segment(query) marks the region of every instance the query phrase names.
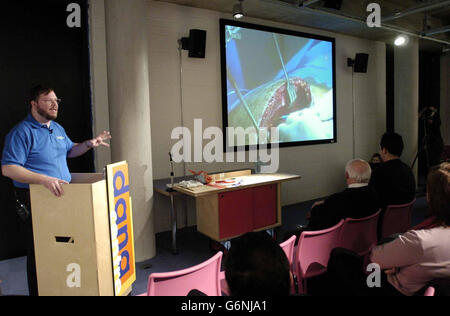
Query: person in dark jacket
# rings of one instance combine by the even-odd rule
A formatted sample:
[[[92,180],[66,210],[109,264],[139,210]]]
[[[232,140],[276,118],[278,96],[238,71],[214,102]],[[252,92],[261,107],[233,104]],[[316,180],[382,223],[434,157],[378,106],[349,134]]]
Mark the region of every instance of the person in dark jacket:
[[[316,202],[313,206],[310,214],[310,220],[307,226],[307,230],[319,230],[329,228],[337,224],[340,220],[348,218],[353,218],[357,219],[366,217],[375,214],[378,210],[378,198],[376,193],[372,187],[367,186],[371,175],[371,166],[365,161],[360,159],[356,159],[348,162],[345,169],[345,176],[348,187],[341,192],[332,195],[322,202]]]
[[[414,175],[410,167],[400,160],[403,150],[404,144],[401,135],[394,133],[385,133],[382,137],[380,144],[380,152],[383,162],[372,174],[369,185],[374,188],[378,195],[379,199],[379,206],[382,210],[378,222],[378,237],[382,238],[382,226],[384,217],[384,213],[388,205],[400,205],[409,203],[413,201],[415,197],[416,183]]]
[[[369,184],[374,188],[378,195],[380,203],[380,207],[385,207],[389,205],[395,205],[406,204],[412,201],[415,197],[416,184],[414,175],[410,167],[400,160],[400,156],[402,155],[404,144],[401,136],[396,133],[385,133],[382,137],[380,145],[380,152],[383,162],[372,174]]]
[[[285,240],[294,234],[298,236],[304,231],[313,231],[327,229],[337,224],[341,219],[351,218],[360,219],[374,214],[379,210],[378,203],[378,198],[376,192],[368,184],[371,174],[371,167],[366,161],[359,159],[355,159],[348,162],[345,169],[345,176],[348,187],[344,190],[330,196],[323,201],[314,203],[311,210],[307,216],[309,223],[305,226],[297,226],[297,230],[286,233],[284,236]]]

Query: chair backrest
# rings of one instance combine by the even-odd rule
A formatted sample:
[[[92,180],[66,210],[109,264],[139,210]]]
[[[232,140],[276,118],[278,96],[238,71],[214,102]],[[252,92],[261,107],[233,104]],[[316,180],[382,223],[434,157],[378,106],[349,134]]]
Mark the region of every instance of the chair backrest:
[[[431,286],[427,288],[424,294],[424,296],[430,297],[435,295],[435,291],[434,287],[431,287]]]
[[[287,240],[280,244],[281,249],[282,248],[286,255],[288,259],[290,266],[292,266],[294,255],[294,250],[295,242],[297,237],[294,235]]]
[[[202,263],[187,269],[164,273],[152,273],[149,277],[147,292],[147,296],[186,296],[191,290],[195,289],[209,296],[221,296],[221,289],[219,276],[222,258],[223,253],[219,251],[216,255]]]
[[[328,262],[331,252],[334,248],[339,247],[340,239],[340,232],[344,222],[342,219],[338,224],[328,229],[317,231],[306,231],[301,233],[298,244],[295,264],[296,262],[296,273],[299,278],[304,279],[305,277],[318,275],[313,271],[319,271],[327,267]]]
[[[391,235],[404,233],[410,229],[411,229],[411,217],[413,206],[416,200],[415,198],[412,202],[406,204],[398,205],[388,205],[385,211],[383,216],[382,231],[382,238],[389,237]]]
[[[358,219],[349,218],[345,219],[344,223],[341,229],[340,243],[340,247],[353,251],[361,255],[365,254],[370,250],[372,246],[377,244],[377,227],[379,218],[380,210],[378,212],[370,216],[364,218]]]

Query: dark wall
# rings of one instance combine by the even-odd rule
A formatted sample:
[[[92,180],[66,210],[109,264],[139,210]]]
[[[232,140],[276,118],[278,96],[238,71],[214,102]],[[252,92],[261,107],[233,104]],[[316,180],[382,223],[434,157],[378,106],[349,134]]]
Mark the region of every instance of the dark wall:
[[[419,111],[426,107],[432,106],[440,110],[440,53],[420,52],[419,57]],[[425,121],[419,119],[419,148],[422,149],[418,157],[418,172],[421,177],[421,182],[424,182],[429,166],[430,162],[427,163],[428,158],[424,148],[431,146],[430,141],[438,135],[429,135],[429,139],[427,144],[425,143],[424,126]]]
[[[419,111],[425,107],[429,106],[433,106],[440,109],[440,54],[429,52],[419,52]],[[395,53],[394,46],[390,45],[386,45],[386,131],[392,132],[395,131],[395,68],[394,61]],[[426,175],[428,170],[427,159],[425,150],[424,135],[424,121],[419,118],[419,134],[418,138],[419,146],[419,155],[415,161],[418,165],[419,181],[419,185],[424,185]]]
[[[60,106],[59,115],[56,121],[62,125],[73,142],[81,142],[92,137],[92,107],[90,85],[89,52],[87,5],[87,0],[70,1],[62,0],[45,0],[33,1],[15,0],[13,1],[2,1],[1,8],[3,13],[0,17],[0,148],[2,153],[6,134],[10,129],[27,115],[30,106],[27,100],[28,91],[32,87],[40,83],[53,87],[58,97],[64,100]],[[14,212],[11,182],[6,178],[0,176],[0,260],[25,255],[19,221]],[[92,151],[82,157],[69,160],[70,172],[94,172],[93,153]],[[68,28],[66,21],[71,12],[66,11],[68,3],[78,3],[81,7],[81,28]]]
[[[433,106],[439,108],[440,102],[440,53],[420,52],[419,57],[419,110],[427,106]]]
[[[395,132],[395,76],[394,78],[395,72],[394,49],[393,45],[386,44],[386,132]]]

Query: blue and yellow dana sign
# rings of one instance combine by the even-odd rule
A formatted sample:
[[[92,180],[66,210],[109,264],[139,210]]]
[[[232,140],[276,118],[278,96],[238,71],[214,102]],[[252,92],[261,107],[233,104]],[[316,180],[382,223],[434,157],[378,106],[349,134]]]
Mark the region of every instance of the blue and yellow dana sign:
[[[107,170],[108,201],[109,205],[112,258],[115,296],[123,296],[136,280],[135,261],[133,233],[132,208],[132,204],[130,194],[130,187],[128,169],[128,165],[125,161],[116,164],[108,165]]]

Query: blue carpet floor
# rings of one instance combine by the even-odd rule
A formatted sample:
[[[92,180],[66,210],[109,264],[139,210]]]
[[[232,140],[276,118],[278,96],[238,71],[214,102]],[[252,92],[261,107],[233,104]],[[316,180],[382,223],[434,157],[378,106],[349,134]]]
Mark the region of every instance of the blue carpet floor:
[[[210,248],[209,239],[203,235],[197,232],[195,227],[190,227],[179,230],[177,236],[177,241],[178,255],[173,255],[171,249],[171,232],[160,233],[156,235],[156,245],[157,253],[155,257],[150,260],[136,264],[136,275],[137,279],[133,287],[132,295],[137,295],[145,292],[147,287],[147,281],[150,274],[154,272],[167,272],[186,268],[200,263],[213,256],[216,252]],[[3,295],[28,295],[28,289],[26,275],[26,257],[22,257],[3,261],[0,261],[0,286]],[[279,239],[287,232],[293,230],[297,224],[307,224],[306,212],[309,211],[314,201],[309,201],[289,206],[283,207],[282,212],[282,221],[283,225],[275,230]],[[417,197],[413,212],[413,226],[419,223],[425,218],[426,210],[426,202],[424,197]]]

